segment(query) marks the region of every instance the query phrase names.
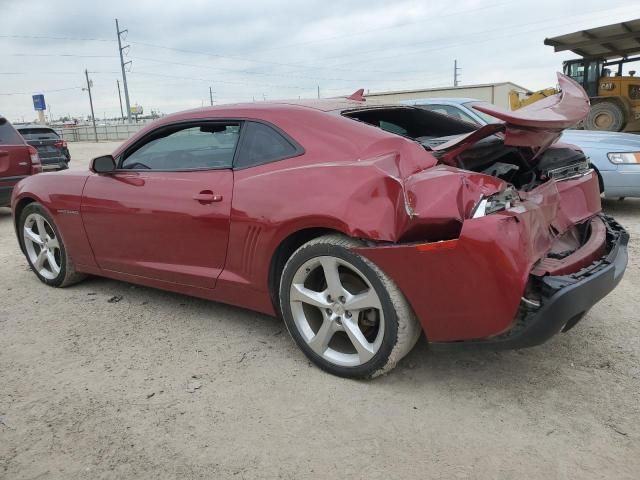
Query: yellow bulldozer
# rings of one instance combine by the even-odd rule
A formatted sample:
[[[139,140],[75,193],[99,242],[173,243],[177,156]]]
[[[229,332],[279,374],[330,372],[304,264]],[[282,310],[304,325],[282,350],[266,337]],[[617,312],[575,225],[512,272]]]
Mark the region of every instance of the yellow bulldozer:
[[[635,75],[635,71],[629,70],[627,75],[623,75],[623,65],[634,62],[640,62],[640,52],[640,19],[619,23],[545,39],[544,43],[553,47],[556,52],[571,51],[582,58],[563,62],[563,72],[581,85],[590,97],[591,107],[588,117],[584,121],[584,128],[590,130],[619,131],[640,129],[640,78]],[[511,110],[515,110],[557,93],[558,88],[548,88],[543,90],[523,94],[512,90],[509,96]]]

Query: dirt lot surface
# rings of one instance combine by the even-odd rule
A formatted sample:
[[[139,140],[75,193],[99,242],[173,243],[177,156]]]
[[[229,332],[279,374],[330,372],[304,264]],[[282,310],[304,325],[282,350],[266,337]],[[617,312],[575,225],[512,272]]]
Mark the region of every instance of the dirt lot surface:
[[[67,289],[47,288],[30,272],[15,240],[9,209],[0,209],[0,479],[55,478],[65,479],[128,478],[350,478],[640,479],[640,266],[640,201],[605,201],[605,210],[619,219],[631,231],[630,265],[620,288],[595,307],[577,328],[535,349],[497,353],[438,353],[429,351],[423,340],[393,372],[374,381],[360,382],[335,378],[311,366],[289,337],[281,321],[236,308],[96,277]],[[115,144],[71,144],[74,168],[85,168],[88,157],[112,151]]]

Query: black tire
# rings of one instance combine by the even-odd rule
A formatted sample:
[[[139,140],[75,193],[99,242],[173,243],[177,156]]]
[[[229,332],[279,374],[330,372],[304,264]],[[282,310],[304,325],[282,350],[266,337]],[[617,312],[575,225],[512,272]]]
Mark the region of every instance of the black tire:
[[[617,132],[621,131],[626,125],[626,116],[624,111],[618,103],[609,101],[603,101],[592,105],[589,113],[584,122],[586,130],[591,130],[610,131]]]
[[[308,242],[294,252],[284,267],[279,288],[280,307],[286,327],[297,345],[312,362],[325,371],[342,377],[353,378],[370,378],[389,372],[412,349],[419,337],[422,330],[407,300],[392,280],[372,262],[352,251],[353,247],[362,247],[362,243],[338,234],[324,235]],[[381,305],[384,321],[383,335],[380,346],[371,359],[357,366],[345,366],[332,363],[311,348],[301,333],[294,319],[291,302],[291,290],[295,275],[308,262],[321,257],[330,257],[346,262],[357,269],[366,279],[377,295]]]
[[[34,202],[26,206],[21,213],[18,226],[19,238],[23,251],[31,269],[35,273],[39,280],[48,285],[54,287],[64,287],[72,285],[81,281],[86,278],[86,274],[76,272],[74,265],[70,256],[66,249],[62,238],[53,219],[47,210],[40,203]],[[33,214],[37,214],[43,217],[53,231],[59,244],[59,252],[60,272],[53,278],[47,278],[42,275],[29,257],[23,234],[26,220]]]

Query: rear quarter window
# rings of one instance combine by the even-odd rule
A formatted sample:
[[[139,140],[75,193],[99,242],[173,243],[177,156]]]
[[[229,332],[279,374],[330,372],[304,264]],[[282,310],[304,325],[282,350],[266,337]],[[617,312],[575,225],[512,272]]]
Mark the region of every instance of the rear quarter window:
[[[3,118],[0,118],[0,144],[7,145],[24,145],[24,140],[21,136],[7,120]]]
[[[239,169],[255,166],[300,155],[304,151],[278,131],[270,126],[262,123],[249,121],[244,124],[241,144],[237,156],[234,163],[234,168]]]

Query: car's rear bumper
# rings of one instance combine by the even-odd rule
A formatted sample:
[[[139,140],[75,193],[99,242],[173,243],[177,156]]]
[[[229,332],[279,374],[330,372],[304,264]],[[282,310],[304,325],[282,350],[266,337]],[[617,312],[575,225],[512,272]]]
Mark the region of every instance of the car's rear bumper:
[[[68,168],[68,161],[67,157],[63,156],[59,156],[57,157],[41,158],[40,160],[42,165],[43,171],[48,171],[66,169]]]
[[[589,310],[593,306],[612,291],[622,279],[628,261],[627,248],[629,236],[622,226],[609,217],[602,216],[606,229],[606,247],[604,255],[586,267],[572,274],[539,277],[531,275],[527,291],[535,291],[539,295],[533,303],[529,298],[522,301],[512,328],[507,332],[492,338],[459,342],[451,342],[431,343],[434,348],[447,348],[472,345],[489,347],[493,349],[508,349],[529,347],[541,344],[559,332],[566,332],[578,323]]]

